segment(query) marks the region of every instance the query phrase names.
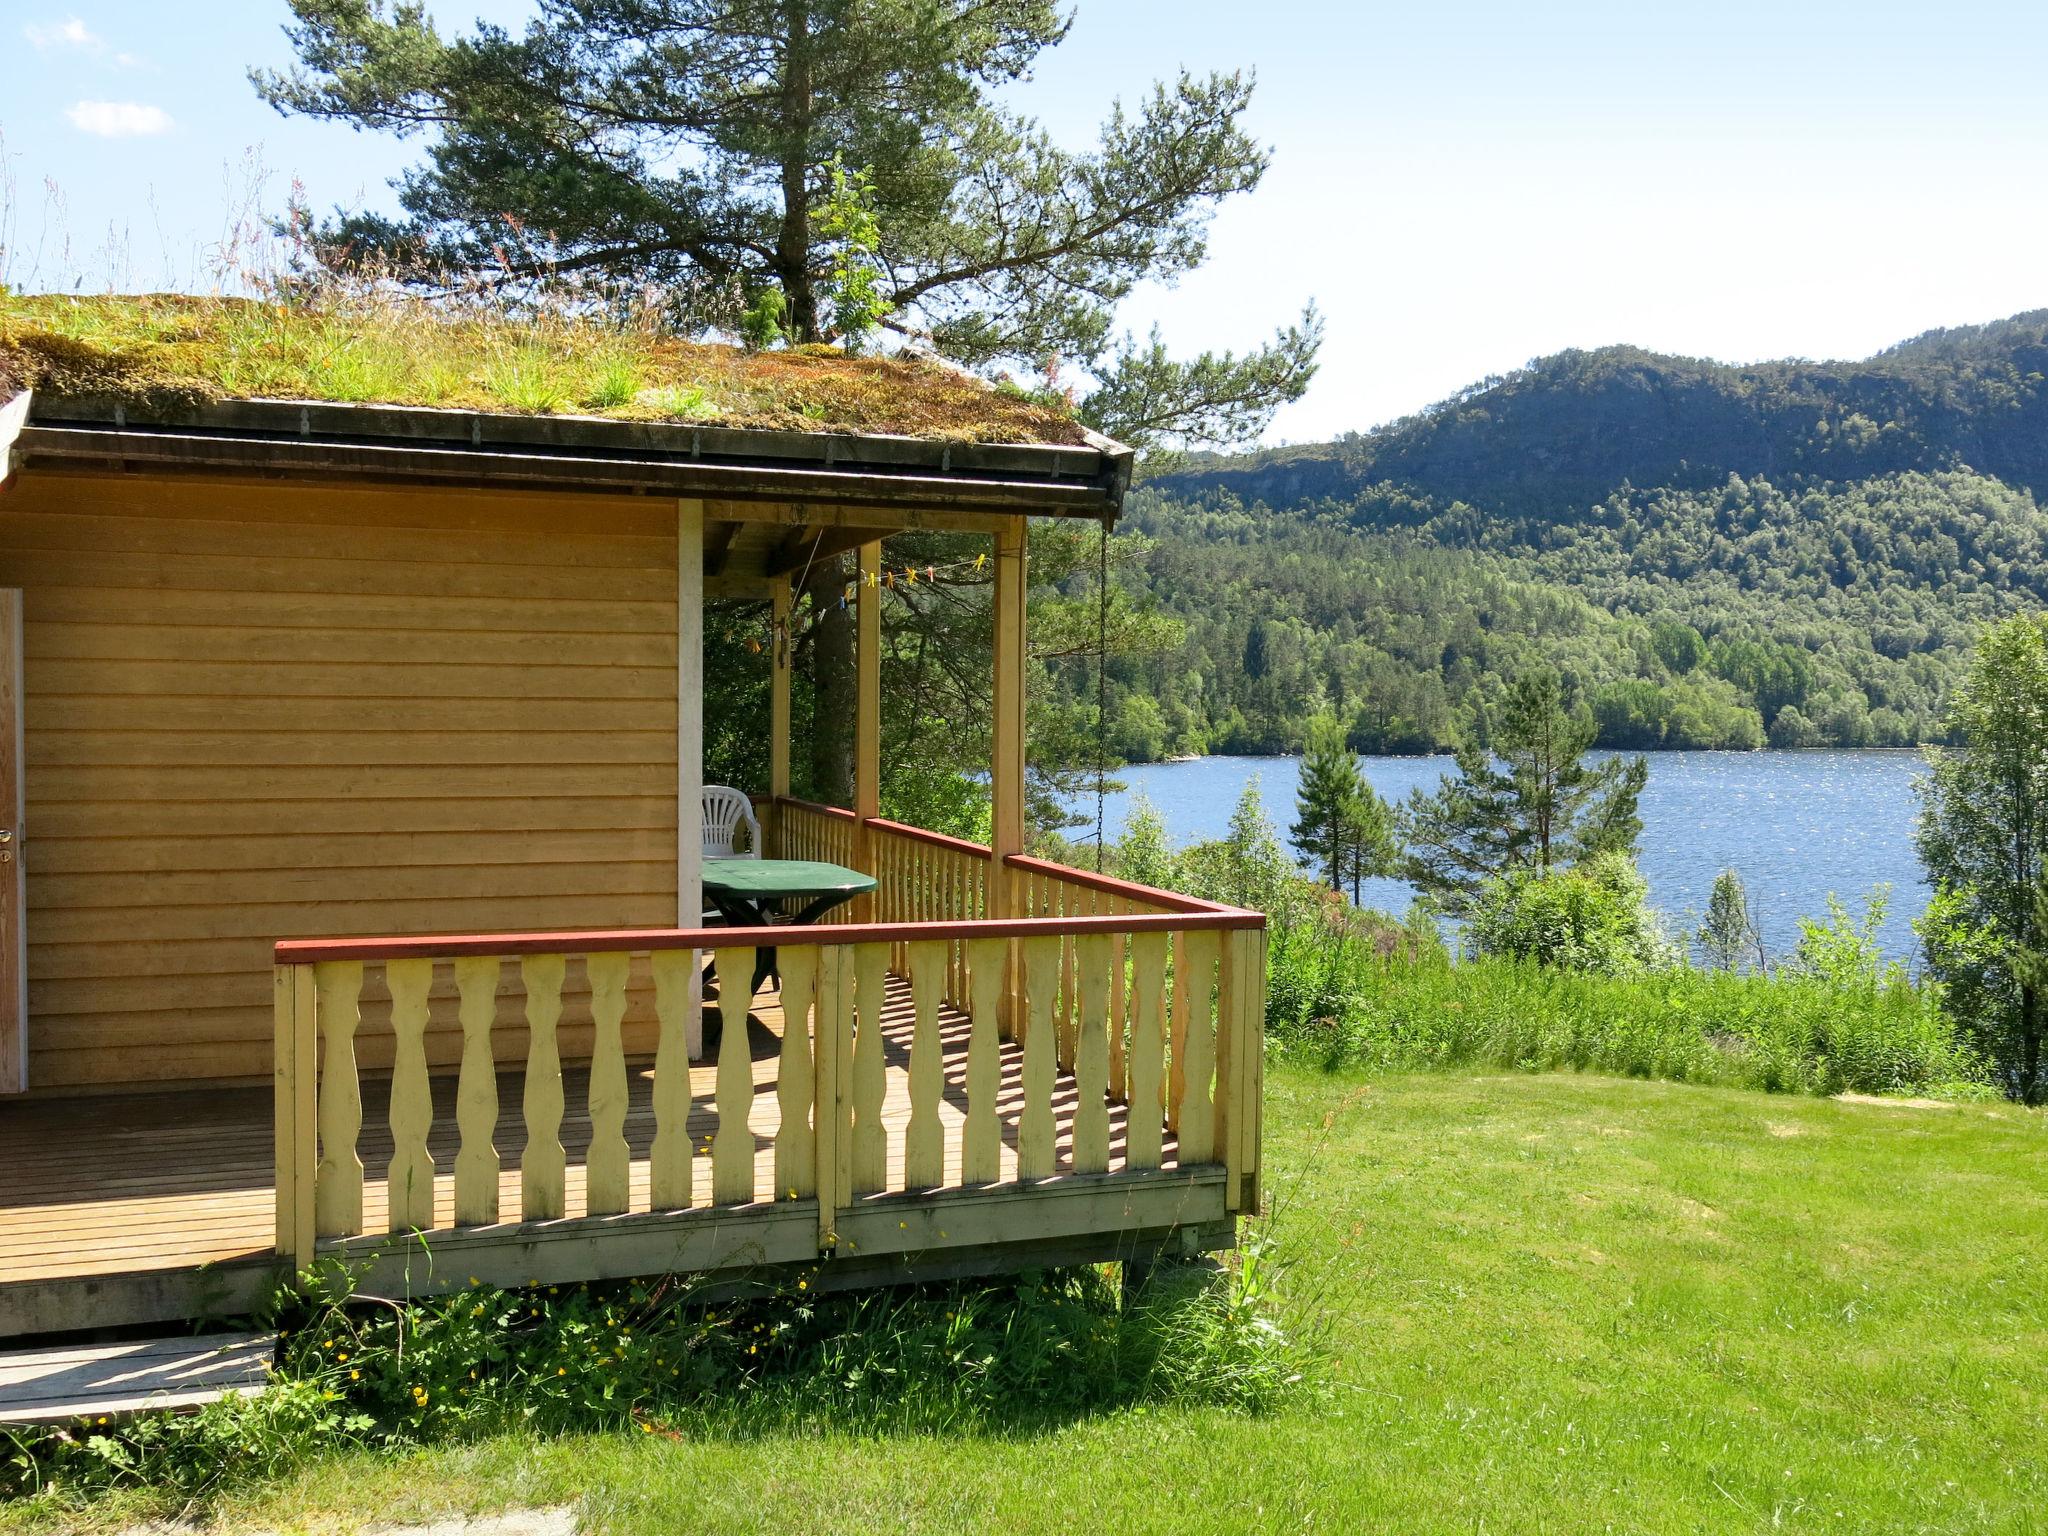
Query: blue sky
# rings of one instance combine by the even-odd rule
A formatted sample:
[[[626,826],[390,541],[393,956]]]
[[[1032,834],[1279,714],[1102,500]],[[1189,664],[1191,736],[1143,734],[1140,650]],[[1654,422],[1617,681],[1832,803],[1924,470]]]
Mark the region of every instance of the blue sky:
[[[1125,318],[1140,330],[1157,320],[1177,348],[1248,345],[1315,298],[1330,320],[1324,369],[1308,398],[1281,416],[1273,435],[1302,440],[1373,426],[1550,350],[1618,341],[1725,359],[1858,356],[1929,327],[1984,320],[2048,302],[2048,5],[2007,0],[1671,3],[1667,0],[1449,0],[1435,4],[1277,0],[1081,0],[1079,25],[1020,98],[1069,144],[1085,144],[1108,101],[1176,68],[1254,67],[1261,81],[1253,128],[1278,151],[1266,185],[1217,219],[1211,265],[1173,290],[1137,294]],[[287,63],[282,0],[209,0],[199,5],[0,0],[0,128],[13,187],[9,274],[15,283],[205,287],[210,247],[250,198],[250,157],[267,171],[257,198],[274,208],[295,175],[319,205],[389,201],[382,184],[414,151],[393,140],[279,118],[253,96],[245,67]],[[525,14],[522,0],[437,0],[443,26]]]

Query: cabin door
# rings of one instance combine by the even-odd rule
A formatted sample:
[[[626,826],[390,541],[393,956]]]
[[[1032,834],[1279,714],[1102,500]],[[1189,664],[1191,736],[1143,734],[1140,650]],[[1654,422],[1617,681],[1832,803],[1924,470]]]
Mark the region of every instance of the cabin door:
[[[22,639],[22,590],[0,587],[0,1094],[23,1092],[27,1086],[27,1029],[24,883],[21,836],[24,797]]]

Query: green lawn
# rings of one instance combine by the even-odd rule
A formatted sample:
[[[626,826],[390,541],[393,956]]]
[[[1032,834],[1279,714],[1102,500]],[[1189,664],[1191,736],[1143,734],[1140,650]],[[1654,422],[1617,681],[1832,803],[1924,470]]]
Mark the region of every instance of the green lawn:
[[[2029,1531],[2048,1524],[2048,1117],[2003,1107],[1895,1108],[1592,1077],[1336,1077],[1278,1068],[1270,1074],[1269,1159],[1292,1304],[1323,1336],[1316,1389],[1264,1420],[1211,1411],[1128,1412],[1022,1438],[797,1438],[690,1444],[626,1435],[556,1442],[500,1441],[401,1460],[352,1457],[233,1504],[225,1519],[308,1530],[525,1503],[577,1502],[598,1531],[1172,1531]]]

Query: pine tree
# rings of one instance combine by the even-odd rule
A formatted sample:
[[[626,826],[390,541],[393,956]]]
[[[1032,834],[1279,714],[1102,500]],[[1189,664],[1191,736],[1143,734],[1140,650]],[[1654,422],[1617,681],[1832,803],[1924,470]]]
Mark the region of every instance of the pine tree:
[[[1360,776],[1358,797],[1350,808],[1345,865],[1354,905],[1360,905],[1363,880],[1397,875],[1401,868],[1400,850],[1395,833],[1396,820],[1394,809]]]
[[[1370,793],[1341,723],[1330,712],[1317,715],[1309,724],[1307,750],[1302,760],[1297,798],[1297,818],[1290,832],[1294,845],[1313,866],[1332,890],[1342,891],[1351,867],[1351,852],[1363,829],[1366,814],[1362,800]]]
[[[1703,962],[1722,971],[1740,970],[1753,953],[1762,964],[1761,938],[1742,879],[1733,868],[1721,870],[1712,887],[1705,917],[1694,938]]]
[[[1641,828],[1636,806],[1648,773],[1646,758],[1613,758],[1590,766],[1584,759],[1597,737],[1597,724],[1582,701],[1568,707],[1557,673],[1541,668],[1520,675],[1494,710],[1482,712],[1484,745],[1477,729],[1464,734],[1455,750],[1458,776],[1444,775],[1435,793],[1413,792],[1399,817],[1408,878],[1449,913],[1462,913],[1489,878],[1525,868],[1544,873],[1602,853],[1617,852],[1632,858]]]
[[[541,0],[521,34],[490,24],[448,39],[417,0],[291,0],[295,69],[252,73],[258,92],[279,111],[425,141],[426,157],[396,182],[403,218],[357,213],[316,231],[315,250],[371,257],[404,278],[437,288],[453,274],[518,285],[582,275],[660,297],[679,333],[712,328],[798,345],[858,339],[878,327],[971,368],[1028,373],[1060,358],[1090,423],[1136,447],[1244,442],[1308,386],[1322,329],[1312,307],[1263,347],[1174,359],[1159,338],[1119,334],[1113,321],[1121,301],[1142,283],[1171,283],[1206,260],[1208,227],[1219,204],[1258,186],[1271,158],[1245,124],[1255,83],[1247,73],[1179,74],[1108,108],[1095,146],[1068,150],[1018,107],[1019,85],[1071,29],[1072,7],[1039,0]]]

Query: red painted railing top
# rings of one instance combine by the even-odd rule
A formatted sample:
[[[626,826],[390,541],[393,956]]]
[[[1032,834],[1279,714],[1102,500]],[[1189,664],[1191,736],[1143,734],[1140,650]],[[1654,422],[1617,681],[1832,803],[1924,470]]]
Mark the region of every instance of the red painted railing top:
[[[838,946],[985,939],[1002,939],[1264,928],[1266,917],[1256,912],[1219,908],[1210,910],[1148,914],[793,926],[732,926],[704,929],[650,929],[393,936],[279,941],[274,947],[274,963],[281,965],[422,958],[447,959],[473,957],[771,947],[790,945]]]
[[[1011,855],[1007,861],[1011,867],[1029,873],[1044,875],[1102,893],[1117,895],[1165,908],[1171,913],[1200,914],[1240,913],[1242,909],[1079,869],[1027,855]]]
[[[1166,908],[1170,912],[1201,913],[1227,913],[1241,910],[1222,904],[1072,867],[1022,854],[1010,856],[1006,862],[1014,869],[1058,878],[1081,887]],[[886,833],[985,860],[992,856],[988,846],[877,817],[867,824]],[[851,810],[785,797],[783,803],[812,813],[850,821],[859,820]]]
[[[779,803],[817,815],[852,822],[858,819],[851,809],[832,806],[791,797],[782,797]],[[768,803],[765,797],[760,803]]]
[[[867,823],[872,828],[908,840],[985,860],[991,858],[991,851],[987,846],[925,829],[880,818],[873,818]]]

